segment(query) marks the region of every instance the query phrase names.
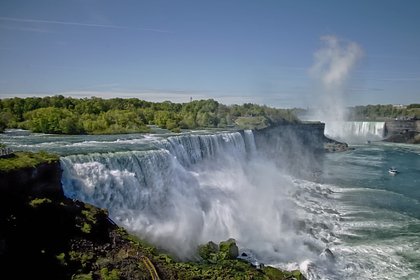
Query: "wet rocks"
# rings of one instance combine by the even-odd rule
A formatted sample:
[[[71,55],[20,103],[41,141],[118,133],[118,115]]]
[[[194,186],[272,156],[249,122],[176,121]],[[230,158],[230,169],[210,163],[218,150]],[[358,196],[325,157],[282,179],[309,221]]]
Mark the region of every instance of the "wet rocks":
[[[347,143],[340,142],[329,138],[325,137],[324,142],[324,148],[325,152],[342,152],[352,149],[350,148],[349,148]]]
[[[331,262],[335,262],[335,257],[331,250],[328,248],[327,248],[319,255],[323,258]]]
[[[235,239],[232,239],[232,238],[225,241],[223,241],[219,243],[219,247],[220,253],[223,257],[223,259],[235,259],[237,258],[239,254],[238,247],[237,247]]]
[[[235,239],[232,238],[225,241],[220,242],[219,245],[211,241],[206,244],[199,246],[198,251],[200,257],[209,262],[213,263],[222,260],[232,260],[238,258],[239,252]]]

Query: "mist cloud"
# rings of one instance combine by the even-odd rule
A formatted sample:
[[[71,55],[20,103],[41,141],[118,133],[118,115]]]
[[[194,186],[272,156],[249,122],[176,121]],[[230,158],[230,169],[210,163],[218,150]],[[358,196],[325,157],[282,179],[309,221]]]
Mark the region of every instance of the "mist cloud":
[[[321,81],[326,90],[333,90],[333,88],[342,87],[344,81],[348,78],[351,71],[356,63],[362,56],[363,52],[360,46],[353,42],[346,42],[334,36],[329,35],[320,37],[324,44],[323,48],[315,52],[314,57],[314,63],[310,70],[310,74],[315,78]]]
[[[338,123],[346,120],[346,85],[353,69],[364,53],[361,48],[357,43],[341,39],[335,36],[329,35],[320,37],[323,44],[322,48],[318,50],[314,53],[314,62],[309,71],[310,76],[314,79],[319,86],[312,97],[316,106],[313,119],[320,120],[326,123],[326,127],[331,131],[331,126],[338,126],[342,125]]]

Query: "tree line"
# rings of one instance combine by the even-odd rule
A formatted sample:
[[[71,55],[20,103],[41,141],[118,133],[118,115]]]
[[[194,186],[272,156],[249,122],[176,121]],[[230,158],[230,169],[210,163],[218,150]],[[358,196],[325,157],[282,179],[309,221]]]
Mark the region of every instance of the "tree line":
[[[345,116],[348,121],[389,121],[397,119],[402,120],[420,120],[420,104],[401,105],[383,104],[378,104],[374,105],[363,105],[345,108]],[[308,108],[307,109],[299,108],[293,108],[292,111],[295,115],[304,118],[309,115],[310,117],[316,110]]]
[[[212,128],[222,128],[235,126],[235,121],[241,117],[260,117],[267,123],[293,123],[299,121],[290,109],[279,109],[248,103],[241,105],[224,105],[212,99],[192,101],[188,103],[156,102],[150,102],[134,98],[125,99],[121,98],[105,99],[94,97],[80,99],[58,95],[46,97],[12,98],[0,99],[0,131],[9,128],[18,128],[27,129],[35,132],[61,134],[100,134],[146,132],[150,130],[149,125],[154,125],[177,132],[183,129]]]
[[[420,119],[420,104],[411,104],[406,106],[398,105],[379,105],[370,105],[350,107],[348,110],[349,114],[349,120],[360,121],[366,120],[375,121],[385,121],[395,119]]]

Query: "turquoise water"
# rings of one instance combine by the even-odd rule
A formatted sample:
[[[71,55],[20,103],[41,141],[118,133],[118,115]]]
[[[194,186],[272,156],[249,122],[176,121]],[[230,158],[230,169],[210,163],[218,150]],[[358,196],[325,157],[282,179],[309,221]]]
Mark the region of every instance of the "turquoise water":
[[[195,142],[203,144],[205,139],[196,137],[194,141],[173,137],[170,141],[164,142],[171,134],[141,134],[102,136],[59,136],[39,134],[25,134],[21,133],[0,134],[0,141],[17,150],[45,150],[58,153],[63,156],[62,163],[65,170],[64,188],[85,193],[75,194],[75,198],[82,198],[102,207],[109,207],[114,218],[118,223],[131,229],[141,231],[146,224],[152,230],[155,222],[164,223],[157,228],[169,230],[158,235],[153,235],[153,230],[142,232],[153,241],[193,232],[191,217],[197,220],[203,234],[198,237],[193,234],[189,237],[199,242],[215,238],[214,231],[220,239],[235,236],[245,252],[258,254],[255,248],[264,248],[264,262],[288,268],[298,268],[305,272],[309,279],[420,279],[420,146],[374,142],[368,145],[355,145],[348,152],[327,154],[320,161],[317,176],[312,180],[291,177],[274,168],[270,162],[257,158],[255,147],[243,140],[240,135],[228,134],[206,139],[208,154],[216,155],[219,148],[220,156],[214,158],[214,163],[207,162],[188,165],[190,158],[187,154],[198,152],[197,157],[204,156]],[[138,201],[131,192],[122,189],[128,185],[130,191],[137,183],[135,176],[143,176],[145,189],[152,185],[159,189],[159,196],[146,201],[158,204],[137,209],[136,203],[144,203],[144,197],[153,196],[153,190],[143,193],[137,189]],[[173,215],[172,223],[165,222],[160,210],[166,207],[168,216]],[[395,176],[390,175],[387,170],[393,165],[401,172]],[[171,204],[176,198],[181,202],[174,212]],[[250,147],[254,150],[245,157],[240,154]],[[189,206],[190,201],[196,201],[196,207],[204,207],[197,210]],[[201,216],[206,209],[212,209],[207,216]],[[328,247],[332,255],[326,257],[325,251]],[[213,132],[194,132],[196,136]],[[230,152],[230,147],[236,147],[238,151]],[[92,193],[95,188],[100,188],[101,192]],[[168,194],[166,187],[169,183],[171,187]],[[214,201],[220,203],[215,206],[211,206]],[[184,221],[186,229],[180,227]]]
[[[341,228],[338,234],[340,240],[339,244],[332,246],[334,252],[347,259],[343,261],[351,264],[349,269],[362,270],[357,275],[371,279],[420,279],[420,147],[413,145],[376,143],[368,145],[355,145],[353,151],[327,155],[323,168],[322,183],[334,186],[336,193],[336,200],[341,217]],[[397,175],[392,177],[387,171],[392,165],[401,172]]]

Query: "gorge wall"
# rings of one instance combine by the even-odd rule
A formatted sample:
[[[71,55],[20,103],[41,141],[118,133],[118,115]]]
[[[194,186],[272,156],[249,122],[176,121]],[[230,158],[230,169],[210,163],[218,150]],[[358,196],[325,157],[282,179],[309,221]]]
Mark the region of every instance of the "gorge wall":
[[[274,161],[282,168],[286,169],[293,174],[306,177],[306,174],[301,173],[312,172],[323,158],[318,155],[324,152],[328,152],[343,151],[347,149],[347,144],[335,141],[324,136],[325,123],[317,122],[313,123],[308,123],[284,125],[280,125],[266,128],[254,131],[255,143],[259,152],[268,158]]]
[[[324,136],[325,123],[317,122],[312,123],[290,124],[278,125],[254,131],[256,146],[259,147],[267,147],[280,148],[280,145],[285,144],[291,147],[292,150],[299,151],[303,148],[317,152],[322,151],[323,150]]]
[[[385,124],[385,137],[384,141],[390,142],[407,143],[420,143],[420,120],[395,120],[393,121],[387,121]]]
[[[61,187],[61,176],[62,172],[59,160],[51,163],[44,163],[34,167],[22,168],[9,171],[0,171],[0,195],[5,197],[17,199],[26,198],[29,196],[36,197],[41,197],[45,196],[55,198],[61,198],[65,196]]]

